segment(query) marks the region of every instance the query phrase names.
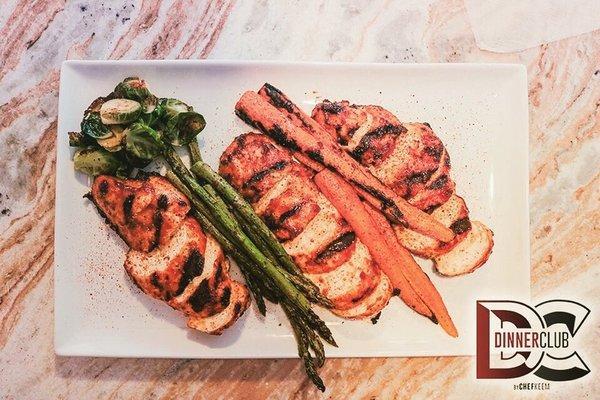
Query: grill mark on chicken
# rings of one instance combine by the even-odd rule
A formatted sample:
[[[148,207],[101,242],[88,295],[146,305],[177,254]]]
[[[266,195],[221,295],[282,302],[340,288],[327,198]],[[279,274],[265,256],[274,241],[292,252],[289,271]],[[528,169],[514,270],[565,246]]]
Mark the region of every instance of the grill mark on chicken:
[[[163,287],[161,283],[160,282],[158,274],[155,271],[151,276],[150,283],[160,291],[163,291]]]
[[[331,114],[339,114],[343,109],[342,105],[338,102],[331,102],[328,100],[324,100],[321,109],[325,112]]]
[[[168,198],[165,194],[161,194],[158,199],[157,205],[160,210],[165,210],[167,209],[169,204],[168,199]]]
[[[182,269],[182,273],[176,293],[176,296],[182,294],[185,289],[191,282],[195,277],[201,275],[204,267],[204,258],[200,252],[195,248],[190,252],[184,264]]]
[[[441,204],[433,204],[425,209],[424,212],[429,213],[427,214],[432,214],[435,210],[441,206]]]
[[[406,128],[401,125],[386,124],[369,132],[361,139],[359,143],[354,150],[352,150],[351,154],[354,158],[359,159],[370,149],[374,139],[380,138],[385,135],[390,134],[396,136],[406,132]],[[353,133],[356,131],[355,129]],[[379,158],[382,156],[381,154]]]
[[[242,308],[242,304],[238,302],[238,303],[235,304],[234,310],[234,314],[237,316],[240,312],[240,311]]]
[[[245,144],[246,137],[245,135],[241,135],[235,139],[238,145],[238,147],[237,147],[223,157],[221,158],[220,162],[222,165],[226,165],[230,164],[234,157],[238,155],[243,149]]]
[[[443,146],[436,146],[438,147],[430,146],[426,146],[424,149],[425,153],[431,156],[437,161],[439,161],[444,150]],[[427,124],[426,124],[426,125],[430,126]]]
[[[316,256],[315,261],[318,262],[322,262],[326,259],[331,257],[337,253],[342,251],[350,246],[356,240],[356,236],[354,232],[350,231],[343,234],[335,240],[328,245],[325,249]]]
[[[469,218],[468,216],[463,218],[456,221],[450,225],[450,229],[458,235],[463,233],[466,232],[471,229],[471,223]]]
[[[221,281],[223,278],[223,267],[221,263],[219,263],[216,270],[214,279],[213,284],[214,287],[218,286]]]
[[[196,312],[200,312],[207,305],[211,302],[212,298],[208,279],[204,279],[195,291],[190,297],[188,301],[192,308]]]
[[[99,193],[103,196],[107,194],[109,186],[108,182],[105,180],[104,180],[100,183],[99,188]]]
[[[157,247],[159,243],[161,235],[161,232],[163,224],[163,218],[162,214],[159,209],[157,209],[153,217],[153,225],[155,229],[153,242],[151,246],[150,245],[150,250],[151,250]]]
[[[223,294],[220,301],[222,306],[225,307],[226,307],[229,305],[231,296],[231,289],[232,288],[228,287],[224,289]]]
[[[291,217],[298,213],[302,207],[307,203],[303,202],[302,202],[294,206],[289,210],[285,212],[280,216],[279,221],[280,224],[284,222]]]
[[[243,184],[243,188],[247,188],[252,185],[261,181],[269,174],[274,171],[281,170],[286,167],[289,163],[283,160],[275,163],[269,167],[265,169],[258,172],[251,177]]]
[[[431,170],[417,172],[409,176],[405,179],[407,184],[410,186],[419,183],[426,183],[436,171],[436,168]]]
[[[125,218],[126,223],[130,223],[132,218],[132,210],[133,202],[135,198],[135,194],[129,194],[125,199],[123,203],[123,210]]]
[[[448,176],[446,175],[442,175],[433,182],[427,187],[430,189],[438,189],[444,186],[448,181]]]
[[[324,160],[322,155],[320,151],[316,150],[306,151],[306,155],[313,160],[318,162],[320,163],[324,163]]]
[[[265,224],[273,231],[280,229],[285,221],[298,213],[307,202],[300,202],[288,210],[281,214],[281,215],[277,220],[272,214],[268,213],[264,216]]]

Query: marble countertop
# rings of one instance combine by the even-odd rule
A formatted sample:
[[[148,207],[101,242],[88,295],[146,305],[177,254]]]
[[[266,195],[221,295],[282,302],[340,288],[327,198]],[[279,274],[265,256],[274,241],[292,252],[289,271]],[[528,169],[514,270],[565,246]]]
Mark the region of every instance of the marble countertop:
[[[475,381],[475,359],[467,357],[342,359],[329,359],[321,373],[329,388],[322,396],[307,382],[299,360],[264,360],[222,361],[56,357],[53,348],[53,253],[55,144],[60,63],[66,59],[129,59],[196,58],[385,62],[507,62],[524,64],[528,71],[530,123],[530,155],[531,279],[533,299],[564,297],[581,300],[594,310],[599,301],[600,231],[600,30],[517,52],[500,54],[478,48],[463,0],[393,2],[367,0],[286,2],[218,0],[209,2],[165,1],[103,2],[51,0],[4,0],[0,17],[0,230],[0,398],[235,398],[406,398],[488,398],[530,394],[537,397],[600,397],[600,386],[593,373],[584,379],[552,387],[548,392],[514,392],[508,383]],[[592,370],[600,368],[597,340],[600,328],[594,317],[579,342]]]

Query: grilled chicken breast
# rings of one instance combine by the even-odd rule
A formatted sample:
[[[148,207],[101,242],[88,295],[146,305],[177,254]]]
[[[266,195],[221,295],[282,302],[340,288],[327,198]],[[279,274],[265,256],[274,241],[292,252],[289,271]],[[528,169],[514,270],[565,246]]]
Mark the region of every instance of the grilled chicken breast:
[[[433,259],[439,273],[446,275],[456,275],[473,271],[487,261],[493,246],[493,233],[484,225],[478,222],[476,233],[472,228],[467,206],[462,198],[454,194],[455,185],[450,176],[450,158],[444,146],[428,124],[414,123],[401,123],[393,114],[379,106],[351,105],[348,101],[332,102],[326,100],[313,108],[312,115],[348,153],[364,165],[385,184],[412,204],[433,215],[456,234],[455,239],[448,243],[441,242],[399,225],[395,226],[396,233],[402,244],[415,254]]]
[[[245,286],[232,280],[229,275],[229,264],[219,245],[210,235],[206,235],[194,218],[187,216],[190,207],[188,199],[162,177],[152,175],[142,179],[121,179],[109,176],[99,176],[94,180],[90,197],[101,213],[131,248],[126,257],[125,268],[132,281],[145,293],[168,304],[175,309],[183,312],[188,318],[188,326],[206,333],[219,334],[236,321],[249,305],[249,294]]]
[[[295,160],[289,151],[279,146],[270,138],[263,134],[249,133],[238,137],[230,144],[221,157],[219,171],[243,196],[251,202],[255,210],[283,244],[286,250],[302,270],[334,304],[333,312],[348,318],[364,318],[377,314],[388,302],[392,291],[389,281],[372,259],[367,248],[356,236],[348,224],[312,181],[313,172]]]

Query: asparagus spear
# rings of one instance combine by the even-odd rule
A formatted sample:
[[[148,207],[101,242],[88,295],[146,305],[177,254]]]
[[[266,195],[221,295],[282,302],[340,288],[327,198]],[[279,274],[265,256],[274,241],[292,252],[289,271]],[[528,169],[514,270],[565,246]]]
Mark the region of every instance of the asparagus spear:
[[[297,344],[299,356],[303,359],[306,373],[318,389],[323,392],[325,391],[325,386],[322,380],[318,374],[315,367],[312,356],[309,351],[309,339],[305,331],[296,320],[292,311],[284,306],[283,308],[290,322],[293,329]]]
[[[192,140],[188,145],[188,147],[190,151],[190,153],[192,164],[202,161],[202,158],[199,146],[197,141],[196,140]]]
[[[299,284],[310,297],[311,301],[328,308],[332,307],[331,301],[321,294],[319,289],[316,285],[303,275],[292,259],[271,231],[257,215],[249,204],[235,190],[229,183],[214,171],[204,162],[199,161],[194,164],[191,169],[193,173],[200,178],[209,182],[212,187],[231,204],[237,215],[245,221],[246,232],[253,240],[265,255],[273,254],[272,262],[281,264],[289,274],[294,277],[294,282]]]

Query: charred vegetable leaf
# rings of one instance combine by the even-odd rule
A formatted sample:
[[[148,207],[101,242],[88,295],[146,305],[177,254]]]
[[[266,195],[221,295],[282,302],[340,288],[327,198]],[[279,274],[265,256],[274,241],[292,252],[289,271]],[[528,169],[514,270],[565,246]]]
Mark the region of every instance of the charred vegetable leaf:
[[[75,169],[91,176],[95,176],[104,174],[121,176],[125,176],[127,171],[127,167],[117,155],[100,148],[84,148],[86,149],[81,149],[76,152],[73,159]]]
[[[150,161],[162,153],[164,148],[160,134],[149,126],[141,122],[136,122],[130,126],[126,135],[126,150],[127,154],[131,160],[136,161],[136,166],[142,163],[142,160],[146,160]]]
[[[206,123],[202,115],[193,111],[179,113],[176,117],[171,118],[167,123],[165,133],[171,144],[177,146],[189,144],[205,127]]]
[[[111,99],[102,104],[100,111],[101,122],[106,125],[120,124],[129,123],[138,119],[142,110],[141,104],[137,101],[126,99]]]
[[[116,86],[113,93],[117,97],[136,101],[140,103],[142,107],[142,111],[145,113],[149,113],[153,112],[157,104],[157,98],[151,94],[147,86],[146,82],[138,77],[128,77]]]
[[[126,131],[123,125],[111,125],[110,129],[113,135],[105,139],[98,139],[97,142],[100,146],[107,150],[107,151],[112,152],[121,151],[122,147],[123,140],[126,134]]]
[[[154,113],[155,119],[154,124],[160,126],[164,131],[166,138],[172,145],[179,146],[190,143],[204,128],[206,124],[202,115],[194,111],[192,107],[176,99],[166,99],[164,98],[159,100],[157,107]]]
[[[108,127],[102,123],[101,118],[99,112],[91,112],[86,115],[81,123],[81,132],[86,135],[95,139],[104,139],[112,136],[112,133]]]
[[[94,144],[94,140],[89,136],[82,134],[84,133],[78,132],[70,132],[68,133],[69,137],[69,145],[72,147],[83,147],[90,146]]]
[[[162,99],[161,106],[165,120],[169,120],[175,117],[179,114],[183,112],[191,111],[194,109],[186,104],[179,100],[170,98],[171,99]]]

